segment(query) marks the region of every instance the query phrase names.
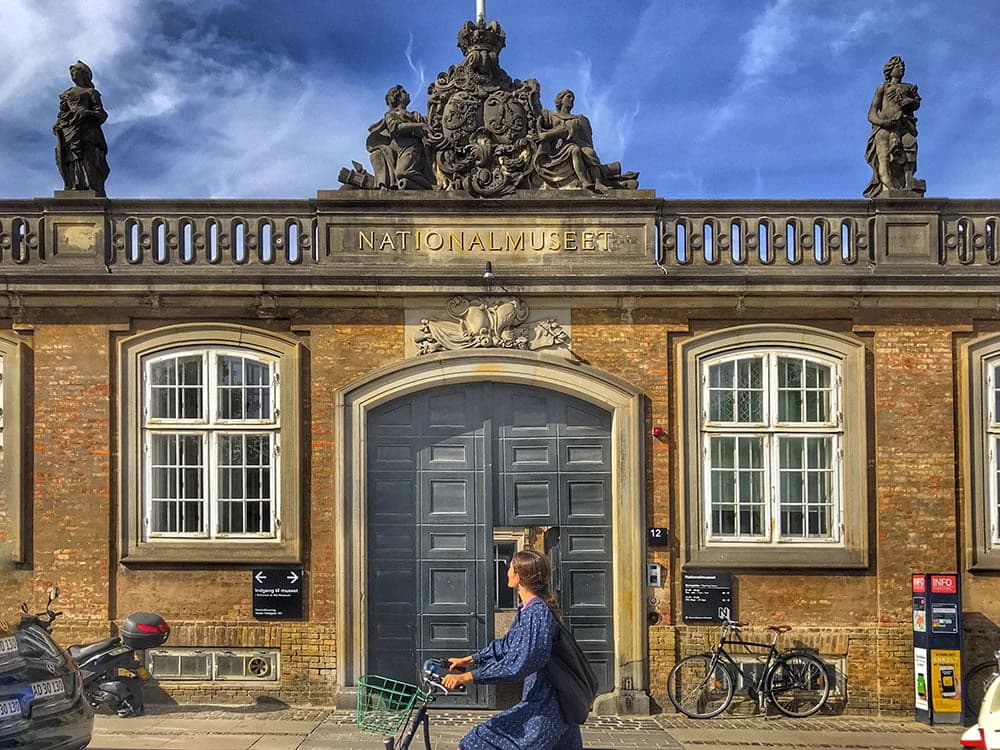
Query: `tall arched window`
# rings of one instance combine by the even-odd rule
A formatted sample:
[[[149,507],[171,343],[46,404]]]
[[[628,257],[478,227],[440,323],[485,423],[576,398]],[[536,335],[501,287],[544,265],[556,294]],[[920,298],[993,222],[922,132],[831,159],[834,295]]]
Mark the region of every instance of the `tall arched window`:
[[[966,376],[968,409],[961,412],[969,414],[967,434],[970,460],[964,471],[967,502],[970,519],[968,526],[972,539],[970,568],[981,570],[1000,570],[1000,335],[973,341],[967,348],[968,375]]]
[[[23,561],[25,557],[23,526],[24,507],[22,451],[22,384],[21,371],[22,365],[21,344],[17,334],[8,331],[0,332],[0,569],[8,560]]]
[[[298,412],[298,344],[285,336],[236,326],[194,324],[149,332],[126,340],[120,345],[123,401],[123,556],[137,560],[297,560],[299,547]]]
[[[280,518],[278,502],[280,434],[280,397],[278,359],[246,349],[186,347],[148,356],[143,361],[144,399],[142,434],[144,529],[146,537],[181,537],[204,538],[241,537],[275,538]]]
[[[841,383],[837,361],[791,348],[728,353],[706,360],[702,366],[702,431],[706,539],[776,543],[796,541],[837,542],[841,535],[841,500],[843,489],[841,450],[843,428],[839,407]]]
[[[867,447],[863,345],[845,336],[800,326],[752,325],[707,334],[681,343],[678,360],[683,368],[680,409],[683,434],[686,543],[689,563],[757,567],[810,566],[860,567],[867,564]]]

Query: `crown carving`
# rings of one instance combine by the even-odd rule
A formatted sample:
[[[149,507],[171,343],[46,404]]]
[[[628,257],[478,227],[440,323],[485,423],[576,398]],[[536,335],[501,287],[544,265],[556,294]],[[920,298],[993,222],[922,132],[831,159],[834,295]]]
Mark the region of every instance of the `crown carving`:
[[[504,48],[506,37],[505,33],[497,21],[492,21],[488,26],[482,18],[475,24],[467,20],[460,30],[458,36],[458,46],[466,56],[471,51],[488,51],[497,53]]]

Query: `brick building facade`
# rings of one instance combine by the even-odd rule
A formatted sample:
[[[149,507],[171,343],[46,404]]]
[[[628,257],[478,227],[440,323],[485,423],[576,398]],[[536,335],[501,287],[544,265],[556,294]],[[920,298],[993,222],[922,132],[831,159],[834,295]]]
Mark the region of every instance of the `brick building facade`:
[[[860,201],[670,201],[646,191],[521,193],[493,202],[440,194],[337,191],[306,201],[120,201],[67,193],[48,199],[0,201],[3,397],[3,566],[0,609],[13,615],[22,600],[37,609],[51,584],[63,587],[58,637],[65,643],[106,636],[130,610],[158,610],[174,627],[168,647],[153,663],[160,688],[176,700],[234,701],[261,694],[322,703],[348,700],[360,673],[489,637],[510,613],[494,580],[495,558],[524,543],[556,550],[566,612],[599,665],[607,694],[600,711],[664,706],[666,673],[680,656],[706,647],[716,629],[683,621],[681,578],[684,569],[732,572],[738,616],[755,624],[788,623],[793,640],[815,648],[838,669],[839,705],[853,711],[908,711],[913,702],[910,574],[959,571],[963,577],[967,664],[998,646],[997,417],[1000,323],[995,277],[998,202],[924,199]],[[304,571],[302,618],[253,617],[251,571],[284,566]],[[663,565],[662,587],[647,587],[647,563]],[[646,546],[650,527],[667,529],[667,547]]]

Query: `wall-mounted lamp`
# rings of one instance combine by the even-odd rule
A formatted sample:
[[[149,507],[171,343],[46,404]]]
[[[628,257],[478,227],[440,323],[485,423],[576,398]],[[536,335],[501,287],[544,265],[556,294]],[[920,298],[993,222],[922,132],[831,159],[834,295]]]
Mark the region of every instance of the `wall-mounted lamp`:
[[[486,263],[485,271],[483,274],[483,279],[490,283],[494,278],[494,274],[492,264],[489,260]]]

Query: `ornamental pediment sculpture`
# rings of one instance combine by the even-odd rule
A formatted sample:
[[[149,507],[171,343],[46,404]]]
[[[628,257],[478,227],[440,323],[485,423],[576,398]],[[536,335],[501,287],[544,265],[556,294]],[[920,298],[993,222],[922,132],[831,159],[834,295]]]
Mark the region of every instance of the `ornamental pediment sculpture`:
[[[435,190],[464,191],[479,197],[500,197],[521,189],[583,189],[598,193],[638,187],[638,172],[623,172],[620,163],[602,163],[594,148],[592,128],[588,118],[572,111],[576,98],[571,90],[563,90],[555,98],[555,111],[542,108],[538,81],[512,79],[499,65],[499,53],[505,45],[505,34],[496,20],[487,25],[482,17],[476,24],[468,20],[458,34],[458,45],[465,56],[463,61],[442,72],[428,88],[427,116],[407,110],[411,98],[402,86],[394,86],[386,95],[387,113],[370,127],[366,144],[373,172],[353,161],[353,169],[342,169],[339,178],[346,188],[370,190]]]
[[[471,298],[456,296],[447,303],[448,319],[422,319],[414,339],[420,355],[438,352],[483,348],[499,348],[525,350],[554,349],[568,350],[570,337],[554,318],[530,321],[530,308],[524,301],[512,296]]]

